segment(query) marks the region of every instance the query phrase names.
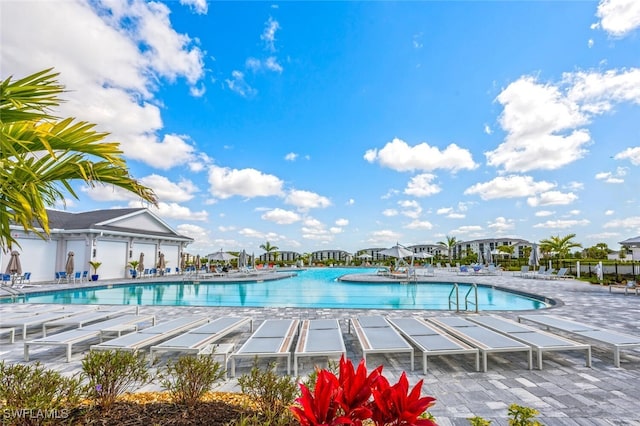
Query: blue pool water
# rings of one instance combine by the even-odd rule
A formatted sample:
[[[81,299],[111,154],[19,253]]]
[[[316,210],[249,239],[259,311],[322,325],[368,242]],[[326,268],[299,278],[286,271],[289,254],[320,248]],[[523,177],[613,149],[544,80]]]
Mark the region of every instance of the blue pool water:
[[[415,283],[403,284],[399,282],[383,283],[353,283],[336,281],[338,277],[348,274],[374,273],[375,269],[320,268],[300,271],[297,276],[278,280],[258,282],[202,282],[198,284],[178,282],[123,285],[99,288],[66,290],[26,296],[24,301],[32,303],[95,304],[118,304],[184,306],[332,308],[405,309],[449,310],[449,296],[453,283]],[[480,311],[497,310],[519,310],[538,309],[548,307],[543,301],[510,292],[478,286],[478,303]],[[461,309],[464,309],[464,298],[469,286],[459,283]],[[470,305],[469,310],[476,309]]]

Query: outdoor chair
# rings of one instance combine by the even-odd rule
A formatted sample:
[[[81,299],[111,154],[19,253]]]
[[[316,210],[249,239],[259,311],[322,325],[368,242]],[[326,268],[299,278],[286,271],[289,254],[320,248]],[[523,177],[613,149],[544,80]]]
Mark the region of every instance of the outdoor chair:
[[[304,356],[308,357],[315,356],[339,357],[346,354],[346,349],[339,322],[337,319],[316,319],[312,320],[304,320],[301,325],[298,341],[294,354],[294,375],[298,376],[298,358]]]

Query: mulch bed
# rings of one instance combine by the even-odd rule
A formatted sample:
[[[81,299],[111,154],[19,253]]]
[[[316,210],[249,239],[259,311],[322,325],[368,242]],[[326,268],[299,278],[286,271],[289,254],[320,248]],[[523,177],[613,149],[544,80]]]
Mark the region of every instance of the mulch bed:
[[[90,409],[78,418],[76,424],[105,426],[110,425],[135,426],[165,425],[170,426],[213,425],[220,426],[227,425],[231,422],[240,419],[243,414],[251,414],[251,412],[238,406],[219,401],[201,402],[190,408],[176,404],[163,402],[157,403],[140,404],[132,402],[117,402],[107,412],[97,407]]]

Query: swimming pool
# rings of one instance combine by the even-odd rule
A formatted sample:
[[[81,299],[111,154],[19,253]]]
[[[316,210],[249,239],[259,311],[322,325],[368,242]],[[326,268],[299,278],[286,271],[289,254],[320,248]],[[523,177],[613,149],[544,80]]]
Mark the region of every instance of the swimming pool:
[[[202,282],[198,284],[187,282],[170,282],[125,285],[67,290],[28,295],[22,300],[29,303],[157,305],[176,306],[263,307],[328,308],[361,309],[400,309],[449,310],[449,297],[453,283],[415,283],[403,284],[399,282],[352,283],[337,281],[338,277],[348,274],[374,273],[376,269],[332,268],[314,268],[301,271],[294,277],[270,281],[236,282]],[[478,305],[480,311],[503,310],[521,310],[538,309],[548,307],[542,299],[478,285]],[[469,284],[459,284],[462,309],[464,304],[464,296],[469,288]]]

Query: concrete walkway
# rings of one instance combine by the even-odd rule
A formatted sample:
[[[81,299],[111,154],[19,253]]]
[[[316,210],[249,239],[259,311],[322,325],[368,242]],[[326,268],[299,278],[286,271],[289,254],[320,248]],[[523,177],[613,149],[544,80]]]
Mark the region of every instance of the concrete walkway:
[[[522,353],[490,354],[488,373],[476,372],[473,357],[463,356],[430,358],[428,375],[422,375],[421,357],[416,355],[415,371],[410,371],[409,356],[368,356],[369,368],[384,365],[383,373],[393,384],[405,370],[412,384],[424,378],[423,394],[435,396],[438,403],[430,410],[440,425],[468,425],[467,417],[478,416],[493,420],[492,425],[507,425],[507,409],[512,402],[540,410],[539,420],[545,425],[640,425],[640,349],[623,350],[621,368],[614,368],[612,352],[603,347],[593,345],[592,368],[585,367],[584,353],[576,351],[544,354],[544,370],[528,370],[526,360]],[[609,293],[607,287],[586,284],[575,280],[540,280],[515,277],[510,273],[494,276],[459,276],[451,272],[438,270],[436,277],[424,279],[430,281],[478,282],[541,295],[557,302],[555,306],[544,311],[582,322],[640,336],[640,296]],[[347,320],[357,315],[372,314],[400,316],[473,315],[465,313],[405,310],[393,311],[277,308],[239,308],[143,306],[141,312],[155,314],[160,322],[186,314],[204,314],[214,317],[229,315],[248,315],[256,319],[256,325],[266,318],[340,318],[349,358],[357,364],[362,356],[356,337],[347,332]],[[64,350],[60,348],[32,347],[30,364],[38,361],[53,369],[70,374],[80,371],[80,362],[89,345],[75,349],[71,362],[67,364]],[[23,362],[23,340],[19,334],[14,344],[9,344],[5,336],[1,337],[0,359],[10,363]],[[301,375],[311,372],[315,363],[326,367],[326,358],[301,358]],[[225,342],[242,343],[249,335],[249,329],[226,338]],[[229,378],[218,390],[239,391],[236,380]],[[237,363],[237,375],[248,373],[252,362],[243,360]],[[0,305],[0,315],[26,307],[18,304]],[[499,315],[515,320],[519,314],[533,311],[499,311]],[[67,287],[67,285],[45,285],[37,288],[23,288],[25,292]],[[282,362],[278,364],[278,372],[284,372],[285,366]],[[157,385],[151,385],[142,390],[159,389]],[[29,337],[39,337],[34,328]],[[40,306],[29,306],[35,312]],[[264,365],[271,360],[265,358]]]

